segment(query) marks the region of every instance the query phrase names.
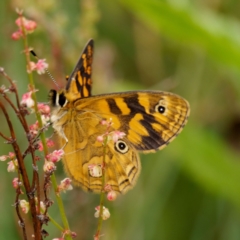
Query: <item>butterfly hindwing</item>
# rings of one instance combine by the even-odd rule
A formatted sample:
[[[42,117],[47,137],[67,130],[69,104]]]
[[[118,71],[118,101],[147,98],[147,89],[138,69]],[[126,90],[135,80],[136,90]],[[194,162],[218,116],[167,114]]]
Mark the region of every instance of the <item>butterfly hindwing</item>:
[[[89,172],[89,167],[98,165],[101,166],[103,162],[104,149],[102,143],[98,142],[96,137],[103,134],[106,130],[106,126],[101,125],[98,118],[92,113],[86,112],[81,114],[75,114],[75,118],[70,120],[66,116],[65,122],[61,122],[62,126],[62,130],[66,139],[72,139],[66,144],[65,138],[60,138],[60,145],[64,146],[65,155],[63,160],[65,169],[69,176],[73,179],[74,183],[80,186],[84,189],[88,191],[100,192],[102,188],[102,177],[93,177]],[[111,186],[114,191],[121,193],[123,193],[133,186],[140,172],[140,164],[139,157],[135,149],[126,137],[114,143],[112,140],[107,144],[105,158],[105,183]],[[117,145],[121,144],[122,149]],[[67,115],[71,113],[66,113]]]

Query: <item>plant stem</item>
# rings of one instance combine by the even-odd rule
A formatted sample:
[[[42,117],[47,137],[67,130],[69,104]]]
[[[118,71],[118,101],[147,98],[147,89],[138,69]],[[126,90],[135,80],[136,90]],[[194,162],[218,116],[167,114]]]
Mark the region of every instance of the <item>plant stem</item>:
[[[107,135],[105,139],[104,138],[103,149],[103,161],[102,166],[103,164],[102,171],[102,190],[100,196],[100,209],[99,214],[98,225],[97,229],[96,236],[99,236],[101,231],[102,225],[102,220],[103,222],[102,216],[103,212],[103,208],[105,193],[104,189],[105,185],[105,166],[106,152],[106,148],[108,139]]]
[[[69,231],[70,231],[69,225],[68,222],[64,209],[63,203],[61,198],[58,193],[56,177],[55,178],[54,172],[51,176],[51,180],[54,188],[54,193],[55,191],[56,198],[60,213],[64,227],[64,230],[68,232]],[[71,235],[67,234],[66,233],[65,238],[68,240],[72,240],[72,239]]]

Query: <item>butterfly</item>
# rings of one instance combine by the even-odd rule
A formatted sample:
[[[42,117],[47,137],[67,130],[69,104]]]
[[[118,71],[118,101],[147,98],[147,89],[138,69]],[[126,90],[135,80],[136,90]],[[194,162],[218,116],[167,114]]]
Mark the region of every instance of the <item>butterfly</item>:
[[[65,153],[63,161],[66,172],[76,185],[80,186],[85,190],[100,193],[102,190],[102,174],[96,175],[91,174],[89,166],[101,166],[105,153],[105,164],[104,168],[105,176],[105,184],[118,193],[125,193],[135,185],[141,169],[140,161],[138,152],[146,153],[155,151],[163,148],[169,144],[181,131],[186,124],[190,111],[189,103],[181,97],[171,93],[159,91],[137,91],[121,92],[91,96],[92,78],[91,80],[94,41],[91,39],[85,47],[76,66],[70,76],[68,77],[65,89],[59,91],[51,90],[49,94],[50,102],[52,106],[52,125],[56,132],[59,142]],[[103,136],[106,132],[106,126],[101,124],[102,120],[108,121],[110,118],[112,122],[109,131],[117,131],[123,133],[123,137],[114,141],[108,141],[104,150],[103,144],[97,140],[98,136]]]

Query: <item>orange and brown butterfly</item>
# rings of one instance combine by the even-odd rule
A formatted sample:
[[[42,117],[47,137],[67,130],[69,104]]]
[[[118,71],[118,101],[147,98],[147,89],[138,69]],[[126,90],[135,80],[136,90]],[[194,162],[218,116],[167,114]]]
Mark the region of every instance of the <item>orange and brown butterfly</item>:
[[[50,90],[50,100],[53,108],[51,121],[58,135],[59,142],[65,153],[63,162],[66,171],[76,185],[81,186],[84,190],[96,192],[101,192],[102,188],[102,179],[101,175],[97,176],[90,175],[89,166],[100,166],[103,161],[104,150],[102,142],[97,141],[97,137],[103,135],[106,131],[106,126],[101,124],[101,120],[107,120],[111,119],[112,123],[110,131],[116,130],[125,133],[124,137],[116,141],[108,141],[106,146],[105,161],[105,184],[110,185],[112,190],[120,193],[124,193],[134,186],[139,175],[141,168],[138,152],[146,153],[161,149],[168,145],[181,131],[186,124],[190,111],[188,102],[181,97],[171,93],[159,91],[137,91],[121,92],[91,96],[93,48],[93,40],[90,40],[85,47],[77,64],[69,78],[65,89],[60,91]]]

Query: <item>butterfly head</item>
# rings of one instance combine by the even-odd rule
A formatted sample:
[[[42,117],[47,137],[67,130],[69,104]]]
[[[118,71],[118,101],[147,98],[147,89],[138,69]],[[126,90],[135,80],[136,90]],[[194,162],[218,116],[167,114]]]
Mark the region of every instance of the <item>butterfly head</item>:
[[[55,90],[50,90],[49,94],[49,98],[50,104],[52,107],[62,107],[66,106],[66,105],[68,102],[68,100],[66,96],[66,91],[64,90],[57,91]]]

